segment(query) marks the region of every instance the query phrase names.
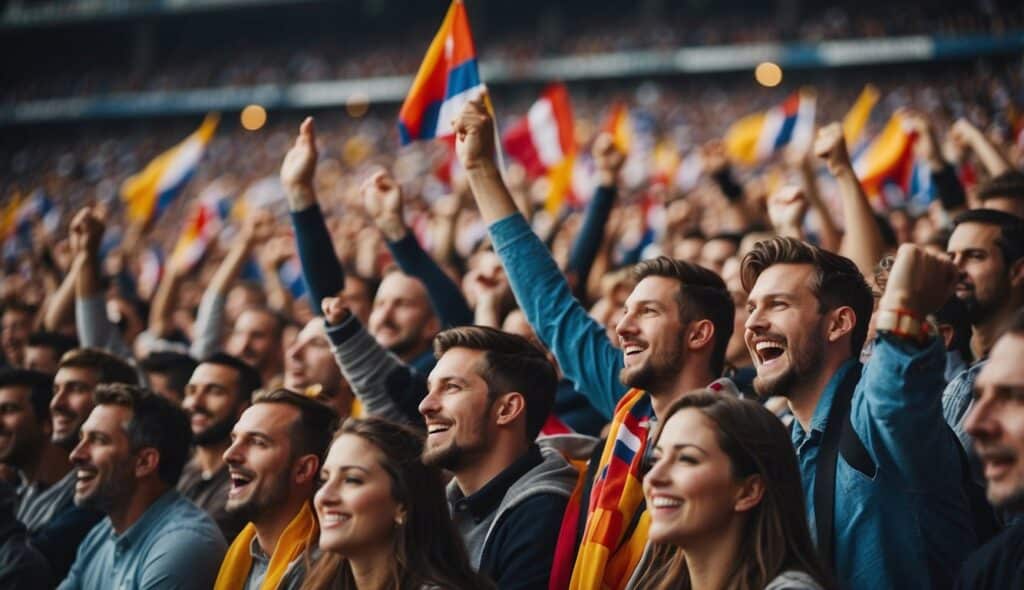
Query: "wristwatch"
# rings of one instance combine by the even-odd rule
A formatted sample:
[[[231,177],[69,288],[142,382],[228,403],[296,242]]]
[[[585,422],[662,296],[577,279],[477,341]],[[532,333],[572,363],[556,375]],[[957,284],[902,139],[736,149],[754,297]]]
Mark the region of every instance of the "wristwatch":
[[[935,333],[931,324],[914,313],[905,309],[884,309],[876,311],[875,326],[878,333],[887,333],[899,338],[912,341],[918,344],[923,344]]]

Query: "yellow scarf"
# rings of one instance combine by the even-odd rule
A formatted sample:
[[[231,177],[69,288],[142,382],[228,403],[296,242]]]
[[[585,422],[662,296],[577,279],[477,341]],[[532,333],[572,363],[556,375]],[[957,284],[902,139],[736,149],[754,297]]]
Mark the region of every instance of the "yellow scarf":
[[[281,535],[275,547],[265,577],[259,589],[264,590],[276,590],[290,564],[304,552],[309,543],[318,536],[318,526],[309,503],[306,502]],[[243,590],[252,565],[251,544],[256,533],[255,526],[250,522],[239,534],[229,548],[222,564],[215,583],[215,590]]]

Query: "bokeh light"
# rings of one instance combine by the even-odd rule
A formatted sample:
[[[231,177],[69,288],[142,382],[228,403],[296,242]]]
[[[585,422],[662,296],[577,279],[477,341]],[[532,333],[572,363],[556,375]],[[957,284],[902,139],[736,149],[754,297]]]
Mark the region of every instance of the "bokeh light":
[[[256,131],[260,129],[265,125],[267,118],[266,110],[261,105],[252,104],[245,107],[241,112],[240,118],[242,127],[249,131]]]
[[[755,70],[755,79],[761,85],[767,87],[773,87],[777,86],[781,83],[783,75],[781,67],[775,63],[771,62],[763,62],[758,64]]]

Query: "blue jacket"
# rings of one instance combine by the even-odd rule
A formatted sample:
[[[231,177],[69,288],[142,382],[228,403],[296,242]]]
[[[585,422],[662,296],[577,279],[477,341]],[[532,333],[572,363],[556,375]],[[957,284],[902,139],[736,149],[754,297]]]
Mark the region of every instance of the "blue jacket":
[[[941,405],[944,377],[945,353],[938,338],[923,349],[915,349],[887,336],[880,336],[852,396],[850,422],[877,469],[873,480],[849,465],[841,455],[837,458],[834,515],[835,574],[842,588],[901,589],[950,588],[962,563],[977,544],[968,503],[961,486],[960,459],[956,439],[944,423]],[[852,358],[835,373],[826,387],[812,417],[810,434],[795,421],[791,435],[798,456],[811,532],[816,533],[813,495],[818,453],[833,400],[846,372],[857,368]]]

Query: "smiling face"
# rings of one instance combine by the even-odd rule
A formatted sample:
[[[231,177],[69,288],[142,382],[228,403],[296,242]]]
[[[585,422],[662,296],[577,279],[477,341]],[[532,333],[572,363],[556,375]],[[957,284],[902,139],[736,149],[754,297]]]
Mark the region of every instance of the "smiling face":
[[[479,375],[479,365],[484,362],[484,352],[465,348],[451,348],[439,359],[428,380],[428,393],[419,406],[420,413],[424,416],[428,434],[424,449],[423,462],[456,472],[489,449],[491,444],[489,425],[491,404],[486,381]]]
[[[825,318],[819,311],[820,302],[808,286],[815,268],[808,264],[776,264],[765,269],[758,278],[747,299],[748,318],[745,327],[745,341],[757,372],[754,385],[759,395],[766,397],[789,394],[793,387],[815,377],[821,369],[827,340],[824,329]]]
[[[625,302],[625,314],[615,327],[620,347],[623,351],[624,366],[620,373],[620,380],[627,386],[640,388],[655,393],[660,393],[669,388],[681,371],[685,358],[684,344],[686,327],[680,316],[680,308],[678,300],[680,285],[675,279],[658,276],[648,276],[637,284]]]
[[[654,464],[644,479],[643,487],[651,519],[649,537],[653,542],[676,545],[685,548],[729,527],[734,520],[740,517],[737,502],[743,487],[735,478],[729,457],[719,446],[716,426],[697,409],[682,409],[671,416],[664,426],[653,452]]]
[[[212,363],[201,363],[193,373],[185,389],[185,395],[182,406],[189,416],[193,439],[197,446],[215,445],[224,442],[228,437],[239,413],[245,404],[239,399],[238,382],[239,376],[237,370],[229,366]]]
[[[54,392],[50,404],[52,427],[52,442],[69,449],[78,443],[79,430],[93,408],[93,393],[100,377],[95,370],[81,367],[63,367],[57,371],[54,381]]]
[[[117,405],[105,404],[94,408],[81,428],[81,440],[71,453],[70,458],[77,477],[74,494],[74,502],[76,506],[108,513],[115,507],[127,501],[134,492],[136,482],[134,473],[135,459],[125,428],[132,418],[132,409]]]
[[[299,418],[299,411],[290,405],[277,403],[259,403],[249,407],[242,415],[232,430],[231,437],[232,443],[223,456],[228,466],[231,482],[226,507],[229,512],[242,515],[246,520],[255,520],[277,508],[286,508],[284,501],[288,498],[294,465],[291,440],[292,429]]]
[[[979,325],[992,316],[994,312],[1010,301],[1010,283],[1003,254],[997,243],[1001,231],[998,225],[970,222],[966,222],[957,226],[950,237],[947,249],[947,253],[960,272],[955,294],[966,304],[972,324]]]
[[[988,362],[978,376],[975,383],[975,401],[965,424],[966,431],[974,438],[974,447],[984,467],[989,502],[997,507],[1016,512],[1024,511],[1024,365],[1020,364],[1024,356],[1024,336],[1020,333],[1009,333],[998,340],[991,352]]]
[[[348,557],[370,551],[390,552],[397,524],[404,519],[404,510],[392,496],[392,480],[382,465],[384,457],[379,449],[360,436],[353,434],[343,434],[332,444],[321,472],[322,486],[313,498],[320,524],[320,549]]]
[[[425,288],[421,282],[399,272],[392,272],[383,279],[377,292],[369,319],[369,330],[381,345],[387,348],[397,355],[404,358],[418,354],[428,349],[431,340],[437,331],[438,325],[434,317]]]
[[[324,391],[336,396],[342,389],[342,376],[330,348],[330,344],[325,334],[322,318],[315,318],[306,324],[287,351],[285,358],[285,377],[284,386],[293,391],[301,392],[313,384],[322,385]]]
[[[254,367],[264,368],[268,366],[273,367],[279,367],[282,358],[280,325],[278,319],[265,310],[261,309],[247,309],[240,314],[225,345],[225,351],[232,355],[242,359]]]

